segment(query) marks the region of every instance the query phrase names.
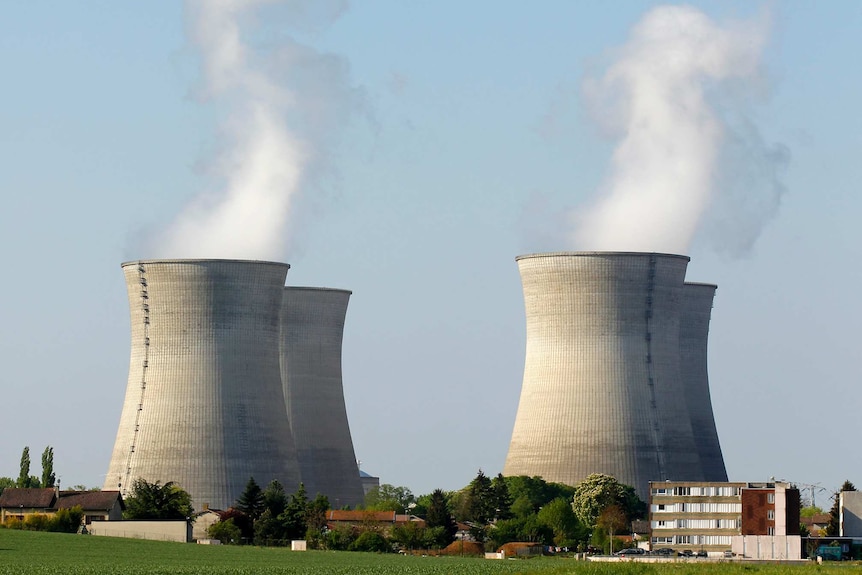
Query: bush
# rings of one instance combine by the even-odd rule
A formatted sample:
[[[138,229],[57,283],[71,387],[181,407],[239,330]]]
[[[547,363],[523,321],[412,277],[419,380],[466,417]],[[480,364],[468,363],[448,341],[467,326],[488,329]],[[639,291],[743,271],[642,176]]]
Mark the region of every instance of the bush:
[[[353,551],[374,552],[379,552],[384,553],[391,550],[390,544],[383,535],[375,531],[365,531],[357,537],[355,541],[350,545],[349,550]]]
[[[25,517],[23,523],[23,529],[31,531],[47,531],[51,519],[45,514],[35,514],[30,514]]]
[[[11,517],[7,519],[4,524],[4,527],[11,529],[21,530],[24,528],[22,520],[16,517]]]
[[[207,528],[207,534],[210,538],[219,540],[222,544],[239,543],[242,537],[241,530],[235,524],[233,518],[227,518],[229,519],[215,523]]]
[[[47,525],[47,530],[54,532],[76,533],[80,527],[84,514],[80,505],[69,509],[59,509],[49,521]]]
[[[324,539],[324,543],[327,549],[341,551],[349,549],[356,539],[356,534],[354,528],[349,525],[338,525],[334,528],[326,533]]]

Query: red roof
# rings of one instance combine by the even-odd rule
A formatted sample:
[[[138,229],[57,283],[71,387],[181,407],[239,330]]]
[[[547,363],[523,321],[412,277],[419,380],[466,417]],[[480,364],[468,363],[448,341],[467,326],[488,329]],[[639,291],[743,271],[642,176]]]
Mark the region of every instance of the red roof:
[[[396,519],[396,515],[395,511],[381,511],[359,510],[332,510],[327,513],[327,521],[339,521],[362,522],[372,521],[373,522],[387,522],[394,523]]]

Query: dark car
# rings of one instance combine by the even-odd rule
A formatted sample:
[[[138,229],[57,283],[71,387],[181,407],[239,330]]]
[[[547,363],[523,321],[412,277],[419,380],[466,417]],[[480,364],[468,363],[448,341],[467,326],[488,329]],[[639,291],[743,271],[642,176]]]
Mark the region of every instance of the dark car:
[[[694,556],[694,552],[690,549],[686,549],[679,551],[677,555],[680,557],[692,557]]]
[[[653,550],[652,555],[661,556],[665,556],[670,557],[676,554],[675,550],[671,548],[661,548]]]
[[[646,553],[644,549],[638,548],[627,548],[619,551],[614,554],[617,556],[626,556],[643,555]]]
[[[706,551],[704,550],[698,550],[695,556],[703,558],[708,557],[708,555]]]

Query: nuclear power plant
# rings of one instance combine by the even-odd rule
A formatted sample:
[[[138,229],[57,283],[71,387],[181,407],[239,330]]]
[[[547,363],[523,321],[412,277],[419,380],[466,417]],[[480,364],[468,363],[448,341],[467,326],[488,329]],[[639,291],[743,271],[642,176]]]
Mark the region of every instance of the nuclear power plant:
[[[326,462],[320,469],[350,475],[340,483],[337,479],[313,477],[322,490],[337,485],[336,497],[355,503],[351,482],[360,483],[341,390],[340,341],[346,306],[345,292],[339,292],[335,302],[288,297],[284,286],[289,264],[233,260],[142,260],[122,264],[129,298],[131,325],[131,351],[128,383],[117,435],[104,486],[128,495],[135,479],[176,483],[189,492],[196,508],[230,508],[252,477],[264,485],[275,478],[291,493],[303,480],[285,398],[294,396],[311,408],[310,387],[317,385],[324,396],[312,406],[328,415],[317,424],[335,426],[330,435],[323,434],[322,453],[331,458],[337,451],[341,468]],[[310,421],[302,418],[296,429],[302,433],[304,456],[308,455],[309,443],[322,436],[309,435]],[[282,379],[283,372],[304,388],[294,393]],[[314,351],[324,363],[320,367],[302,354]],[[303,325],[294,328],[284,324],[300,317]],[[352,467],[341,462],[350,453]]]
[[[281,371],[285,402],[295,444],[302,480],[309,494],[326,493],[333,508],[338,509],[345,505],[355,506],[365,501],[349,427],[343,392],[341,353],[346,312],[351,292],[346,290],[304,287],[285,287],[281,312]]]
[[[520,400],[503,475],[540,476],[549,481],[574,485],[592,473],[605,473],[634,488],[645,501],[650,480],[727,481],[712,412],[706,366],[706,350],[709,318],[715,286],[684,283],[689,257],[669,254],[616,252],[559,252],[516,257],[521,275],[526,312],[526,359]]]
[[[682,379],[685,384],[685,394],[686,402],[691,418],[691,424],[704,475],[705,481],[727,482],[727,474],[715,424],[709,387],[707,354],[709,325],[715,292],[718,287],[713,284],[685,283],[683,293],[682,318],[680,326],[680,351]]]

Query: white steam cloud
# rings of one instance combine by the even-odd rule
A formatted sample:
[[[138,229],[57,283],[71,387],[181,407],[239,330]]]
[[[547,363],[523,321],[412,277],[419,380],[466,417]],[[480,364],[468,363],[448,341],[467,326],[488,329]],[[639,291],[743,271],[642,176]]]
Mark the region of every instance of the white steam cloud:
[[[693,7],[664,5],[648,12],[632,31],[630,37],[602,77],[587,80],[584,85],[585,98],[599,124],[620,140],[612,156],[611,167],[596,201],[586,209],[571,214],[574,231],[572,240],[578,249],[687,253],[699,228],[705,229],[720,249],[739,255],[752,246],[766,220],[776,212],[783,188],[776,176],[788,157],[782,146],[767,148],[745,113],[750,101],[757,98],[765,87],[761,59],[769,28],[763,20],[718,25]]]
[[[348,66],[342,58],[321,53],[288,37],[260,32],[264,19],[260,12],[267,4],[281,19],[288,18],[293,29],[329,23],[345,8],[343,2],[282,2],[275,0],[186,0],[189,34],[200,55],[202,72],[201,94],[221,118],[219,152],[207,162],[213,185],[191,200],[173,222],[159,234],[160,240],[151,250],[162,257],[192,257],[276,259],[284,258],[290,239],[291,212],[302,189],[311,185],[323,171],[333,136],[350,112],[353,93],[348,81]]]

